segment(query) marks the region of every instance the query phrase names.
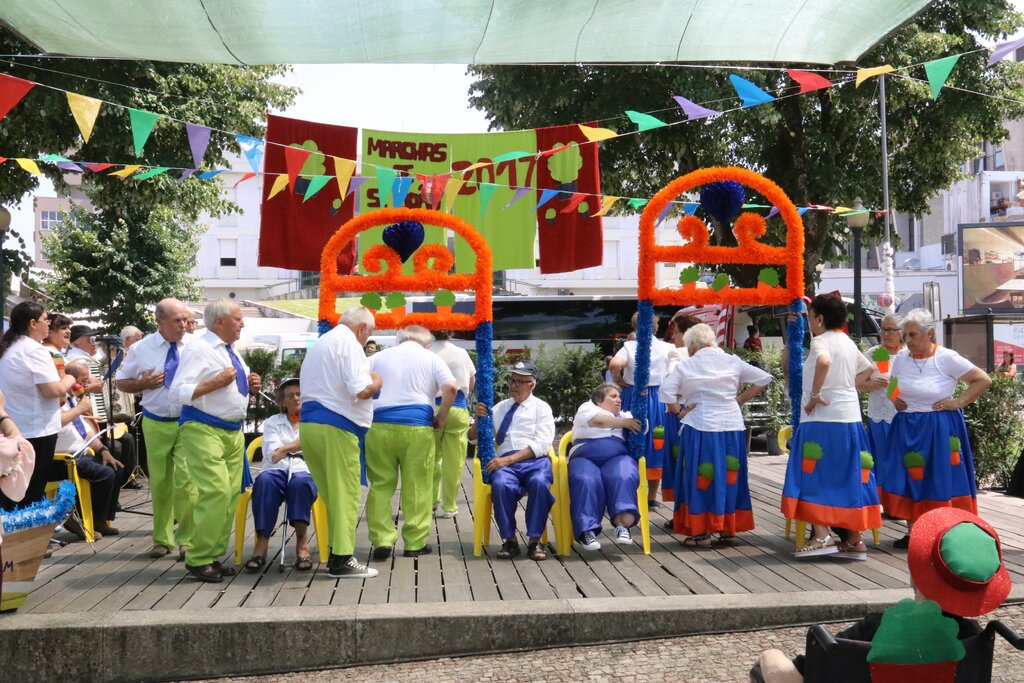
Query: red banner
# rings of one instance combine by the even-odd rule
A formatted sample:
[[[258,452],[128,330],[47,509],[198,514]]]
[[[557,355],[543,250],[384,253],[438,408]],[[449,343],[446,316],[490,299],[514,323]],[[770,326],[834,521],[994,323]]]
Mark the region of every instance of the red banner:
[[[543,158],[537,165],[537,188],[562,190],[560,194],[537,210],[540,262],[541,273],[560,273],[601,265],[603,258],[603,226],[601,217],[589,217],[601,209],[598,144],[571,145],[588,141],[577,125],[561,126],[535,129],[538,151],[570,145],[567,149]],[[566,211],[574,200],[574,192],[589,195],[578,201],[576,208]],[[584,125],[597,126],[596,121]]]
[[[358,128],[321,124],[271,115],[267,116],[264,195],[261,208],[261,222],[258,265],[319,272],[321,253],[329,238],[353,215],[354,195],[341,199],[337,183],[333,179],[316,194],[304,202],[304,197],[312,176],[335,174],[335,167],[331,155],[352,160],[356,158]],[[278,175],[289,173],[285,151],[283,146],[299,146],[314,153],[307,155],[292,187],[287,187],[272,198],[267,198]],[[338,256],[338,273],[350,274],[355,262],[355,243],[350,243]]]

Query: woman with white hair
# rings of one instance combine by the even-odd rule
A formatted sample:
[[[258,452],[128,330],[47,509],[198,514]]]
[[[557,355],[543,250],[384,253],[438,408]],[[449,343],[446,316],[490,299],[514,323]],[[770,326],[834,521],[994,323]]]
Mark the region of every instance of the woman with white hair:
[[[680,442],[683,459],[676,471],[674,520],[676,530],[687,535],[683,543],[687,547],[708,547],[712,545],[711,533],[718,533],[723,540],[755,528],[747,477],[747,459],[745,427],[740,406],[762,392],[772,380],[772,375],[745,362],[738,356],[727,354],[715,345],[715,332],[706,324],[700,323],[689,328],[682,337],[690,357],[679,362],[661,386],[660,394],[670,413],[679,416],[683,425]],[[742,385],[750,385],[741,392]]]
[[[962,410],[985,392],[992,382],[988,375],[956,352],[935,343],[934,320],[929,312],[916,308],[904,318],[901,325],[907,348],[896,357],[891,370],[899,393],[893,398],[897,412],[889,433],[886,471],[883,476],[882,503],[888,515],[908,521],[908,530],[919,516],[932,509],[944,507],[955,507],[977,514],[976,487],[972,454]],[[960,397],[953,397],[958,381],[968,385]],[[896,548],[907,548],[908,536],[894,543]]]
[[[886,470],[886,465],[888,433],[893,419],[897,412],[893,402],[889,400],[887,390],[891,375],[892,362],[905,347],[902,341],[902,334],[898,317],[891,314],[885,316],[881,322],[881,344],[871,347],[863,354],[873,367],[871,375],[857,383],[857,390],[868,394],[867,409],[867,434],[871,453],[874,459],[876,480],[881,488]]]

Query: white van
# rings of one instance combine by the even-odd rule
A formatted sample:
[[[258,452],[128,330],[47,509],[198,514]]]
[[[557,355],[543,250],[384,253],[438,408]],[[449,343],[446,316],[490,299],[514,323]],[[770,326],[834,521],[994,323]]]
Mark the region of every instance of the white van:
[[[288,334],[274,334],[254,335],[247,349],[263,349],[272,351],[275,355],[275,366],[280,366],[283,360],[303,359],[309,349],[319,336],[315,333],[292,333]]]

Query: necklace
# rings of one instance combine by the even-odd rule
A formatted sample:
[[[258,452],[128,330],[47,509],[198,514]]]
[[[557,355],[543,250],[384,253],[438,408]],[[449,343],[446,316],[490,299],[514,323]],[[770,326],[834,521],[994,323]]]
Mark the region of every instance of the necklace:
[[[933,359],[937,349],[937,344],[933,343],[931,347],[930,351],[927,355],[919,356],[915,354],[911,354],[911,359],[920,374],[923,374],[923,370],[927,366],[929,359]],[[923,360],[923,363],[918,364],[918,360]]]

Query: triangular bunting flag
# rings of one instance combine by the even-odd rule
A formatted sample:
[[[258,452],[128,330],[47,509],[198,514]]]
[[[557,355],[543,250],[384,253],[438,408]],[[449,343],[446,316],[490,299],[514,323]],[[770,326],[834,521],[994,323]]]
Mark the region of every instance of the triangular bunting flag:
[[[403,208],[407,197],[411,189],[414,179],[412,176],[402,176],[395,179],[392,185],[391,191],[393,199],[393,206],[396,208]]]
[[[592,127],[581,124],[578,124],[579,129],[588,140],[592,142],[596,142],[617,137],[617,133],[607,128]],[[561,150],[551,150],[551,154]]]
[[[359,191],[362,185],[370,179],[368,176],[353,176],[350,180],[349,188],[346,199],[348,195],[356,195],[356,207],[358,210],[359,202]]]
[[[539,152],[539,156],[544,157],[549,157],[554,155],[565,150],[569,149],[570,145],[564,145],[546,150],[544,150]],[[596,130],[608,130],[606,129],[593,129]]]
[[[66,95],[69,106],[85,142],[88,142],[97,117],[103,101],[71,92],[67,92]]]
[[[495,156],[493,160],[494,163],[501,163],[507,161],[517,160],[523,158],[534,156],[535,153],[523,151],[514,151]]]
[[[625,113],[631,121],[637,124],[639,132],[667,126],[668,124],[660,120],[653,116],[643,113],[630,110],[626,110]]]
[[[447,181],[443,196],[444,206],[444,211],[449,214],[452,210],[457,197],[465,181],[459,178],[449,177]]]
[[[80,173],[84,170],[74,162],[67,161],[65,162],[57,162],[57,166],[63,170],[77,172]]]
[[[498,185],[491,183],[482,183],[478,185],[480,196],[481,207],[480,212],[481,217],[485,216],[488,206],[492,199],[494,194],[498,188]]]
[[[29,91],[34,87],[34,83],[28,81],[4,74],[0,74],[0,120],[2,120],[11,109],[20,102]]]
[[[533,188],[520,187],[516,189],[513,198],[502,208],[507,209],[520,200],[532,192]]]
[[[236,141],[239,145],[244,156],[252,169],[253,173],[259,173],[265,147],[265,140],[254,138],[240,134],[236,136]]]
[[[819,89],[832,87],[832,83],[826,78],[811,72],[795,69],[787,69],[789,76],[800,85],[800,92],[801,94]]]
[[[602,199],[601,209],[596,213],[591,215],[591,217],[596,217],[605,215],[607,211],[621,198],[616,196],[604,196]]]
[[[186,123],[186,130],[191,152],[193,157],[195,169],[202,165],[202,161],[209,143],[212,130],[211,128],[191,123]]]
[[[133,179],[138,180],[143,180],[151,178],[155,176],[163,173],[171,169],[168,167],[155,167],[137,175],[135,175]]]
[[[924,66],[934,100],[937,100],[941,90],[959,59],[960,55],[952,55],[947,57],[942,58],[925,63]]]
[[[801,217],[802,216],[811,208],[809,207],[798,207],[798,213]]]
[[[225,169],[218,170],[214,170],[202,172],[198,174],[198,178],[202,180],[207,180],[217,176],[225,172]]]
[[[106,163],[86,163],[82,165],[89,170],[95,172],[101,172],[105,170],[114,166],[114,164]]]
[[[337,157],[333,157],[334,161],[335,175],[339,190],[339,195],[343,200],[347,195],[348,187],[356,166],[354,161]]]
[[[771,218],[779,214],[780,212],[778,208],[773,206],[766,217],[766,220]]]
[[[256,176],[257,173],[252,172],[248,172],[243,175],[241,179],[236,182],[232,187],[232,189],[236,189],[240,184]]]
[[[571,198],[566,207],[560,210],[560,213],[565,214],[570,214],[577,210],[580,204],[586,199],[588,195],[584,193],[574,193]]]
[[[37,161],[50,162],[70,162],[70,159],[56,154],[46,154],[38,157]]]
[[[311,153],[311,150],[294,146],[288,146],[283,149],[287,173],[287,181],[290,188],[294,188],[294,185],[304,164]]]
[[[395,169],[381,166],[375,168],[379,200],[381,208],[392,206],[398,208],[393,202],[393,194],[392,187],[397,177],[398,172]]]
[[[113,172],[107,175],[120,177],[123,180],[132,174],[140,168],[142,168],[142,165],[125,165],[123,169]]]
[[[457,171],[462,174],[463,178],[466,178],[470,172],[478,168],[486,167],[493,165],[489,162],[476,162],[465,168]]]
[[[145,144],[160,116],[155,113],[137,109],[129,108],[130,121],[132,130],[134,148],[136,156],[141,156]]]
[[[684,202],[684,211],[686,215],[694,215],[696,211],[700,205],[698,202]]]
[[[648,199],[633,198],[628,201],[628,205],[634,210],[638,210],[645,206],[649,201]]]
[[[684,97],[680,96],[672,96],[681,108],[689,120],[693,120],[718,115],[720,112],[710,109],[704,107],[691,101]]]
[[[853,209],[843,206],[833,207],[833,212],[837,214],[849,213],[853,211]]]
[[[275,179],[267,198],[271,199],[283,190],[289,183],[289,179],[287,175],[278,175]]]
[[[989,67],[1020,47],[1024,46],[1024,38],[1021,38],[1005,42],[997,45],[994,49],[988,60],[987,65]]]
[[[735,74],[731,74],[729,78],[737,94],[743,103],[743,107],[747,107],[759,105],[774,101],[775,98],[751,82]]]
[[[23,158],[16,158],[15,161],[22,169],[36,176],[41,176],[42,174],[38,166],[34,160]]]
[[[303,197],[303,202],[307,201],[314,196],[333,179],[333,176],[325,175],[317,175],[310,178],[309,183]]]
[[[539,209],[561,192],[560,190],[544,189],[542,193],[539,201],[535,208],[535,210]]]
[[[664,220],[668,214],[672,209],[674,205],[674,202],[670,202],[660,211],[656,221],[656,225],[660,225]]]
[[[431,199],[430,203],[433,210],[437,210],[444,196],[451,174],[437,174],[432,177],[430,185]]]
[[[890,65],[885,65],[881,66],[857,70],[855,81],[855,87],[859,87],[862,83],[864,81],[870,78],[895,71],[894,67]]]
[[[193,175],[198,169],[184,169],[179,177],[178,182],[180,183],[184,181]]]
[[[420,196],[424,206],[429,205],[431,200],[430,196],[431,184],[431,176],[427,174],[414,174],[414,176],[420,183]]]

